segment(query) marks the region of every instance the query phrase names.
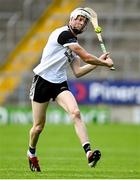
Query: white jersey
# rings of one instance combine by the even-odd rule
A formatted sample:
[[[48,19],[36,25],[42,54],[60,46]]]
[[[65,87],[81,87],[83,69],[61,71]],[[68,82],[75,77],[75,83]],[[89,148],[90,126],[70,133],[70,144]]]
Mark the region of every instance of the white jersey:
[[[40,76],[44,79],[53,83],[61,83],[67,80],[67,72],[66,74],[67,68],[67,64],[71,63],[72,61],[76,59],[76,54],[71,51],[68,47],[69,45],[77,43],[77,38],[73,35],[68,26],[64,26],[62,27],[57,29],[53,31],[49,37],[48,41],[43,51],[42,57],[39,65],[38,65],[33,69],[34,73],[39,75]]]

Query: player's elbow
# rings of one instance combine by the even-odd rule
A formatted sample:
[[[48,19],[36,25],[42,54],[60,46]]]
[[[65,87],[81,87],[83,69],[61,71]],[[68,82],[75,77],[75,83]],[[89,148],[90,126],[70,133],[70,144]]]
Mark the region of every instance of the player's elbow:
[[[76,79],[77,78],[80,78],[82,76],[80,75],[82,74],[79,73],[75,74]]]
[[[82,76],[82,72],[80,67],[75,70],[73,70],[73,73],[76,78],[80,78]]]
[[[74,71],[74,75],[76,78],[80,78],[82,76],[80,71],[76,71],[75,73]]]

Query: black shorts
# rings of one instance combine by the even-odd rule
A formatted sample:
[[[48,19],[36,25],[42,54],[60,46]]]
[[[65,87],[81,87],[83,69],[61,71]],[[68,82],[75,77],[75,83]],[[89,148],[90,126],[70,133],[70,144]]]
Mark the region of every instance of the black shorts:
[[[44,79],[38,75],[36,75],[33,77],[32,84],[30,91],[30,99],[31,99],[37,102],[41,103],[49,101],[51,99],[55,100],[55,99],[58,95],[59,94],[64,91],[67,90],[69,90],[67,82],[65,81],[61,83],[52,83]]]

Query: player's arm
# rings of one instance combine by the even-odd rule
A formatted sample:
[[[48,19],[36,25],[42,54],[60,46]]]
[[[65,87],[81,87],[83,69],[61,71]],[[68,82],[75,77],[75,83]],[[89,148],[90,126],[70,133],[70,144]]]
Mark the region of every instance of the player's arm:
[[[106,53],[101,56],[100,57],[100,58],[97,57],[89,53],[77,43],[69,45],[69,48],[79,56],[84,62],[89,64],[103,66],[111,67],[113,66],[113,62],[109,57],[107,60],[108,53]]]
[[[72,72],[73,70],[74,75],[78,78],[85,75],[86,74],[90,72],[96,68],[98,66],[94,65],[88,64],[81,66],[80,67],[80,62],[81,62],[80,58],[76,58],[76,60],[74,60],[71,64]]]

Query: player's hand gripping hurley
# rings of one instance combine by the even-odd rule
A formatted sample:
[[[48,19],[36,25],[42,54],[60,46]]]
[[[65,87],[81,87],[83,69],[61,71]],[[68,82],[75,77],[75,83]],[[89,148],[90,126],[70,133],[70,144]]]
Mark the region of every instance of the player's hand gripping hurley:
[[[97,35],[98,39],[100,43],[101,48],[103,52],[104,53],[108,52],[106,50],[106,48],[101,35],[102,29],[98,24],[98,21],[97,14],[93,9],[86,7],[87,8],[83,8],[88,12],[89,12],[91,17],[90,20],[94,28]],[[111,67],[110,70],[115,70],[115,67]]]

